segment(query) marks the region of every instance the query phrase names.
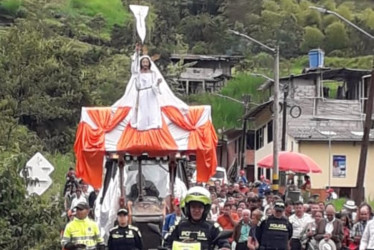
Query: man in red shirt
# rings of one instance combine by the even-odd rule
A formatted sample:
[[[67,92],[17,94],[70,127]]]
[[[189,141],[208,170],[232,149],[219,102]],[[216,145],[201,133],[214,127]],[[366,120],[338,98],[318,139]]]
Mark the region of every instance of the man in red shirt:
[[[233,230],[235,226],[239,221],[239,218],[237,214],[231,212],[231,205],[227,203],[224,206],[222,215],[219,216],[217,220],[217,221],[223,229],[228,230]],[[231,237],[229,240],[230,244],[233,240]]]
[[[247,188],[244,182],[243,181],[239,181],[239,190],[242,194],[246,194],[249,190],[248,186]]]

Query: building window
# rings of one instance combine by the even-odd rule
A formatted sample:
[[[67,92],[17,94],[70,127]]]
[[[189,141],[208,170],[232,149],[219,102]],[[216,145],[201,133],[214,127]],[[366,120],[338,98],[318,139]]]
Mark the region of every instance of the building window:
[[[253,131],[247,131],[247,136],[246,149],[249,150],[254,150],[255,148],[255,132]]]
[[[257,150],[263,147],[264,145],[264,132],[265,126],[261,128],[256,131],[256,150]]]
[[[267,125],[267,142],[269,143],[273,141],[273,121],[270,121]]]

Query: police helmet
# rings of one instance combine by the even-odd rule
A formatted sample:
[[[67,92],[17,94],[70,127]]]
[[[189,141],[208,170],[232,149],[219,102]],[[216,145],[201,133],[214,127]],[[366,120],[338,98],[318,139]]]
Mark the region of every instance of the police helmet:
[[[181,207],[182,211],[186,217],[190,219],[191,217],[190,208],[190,204],[193,202],[197,202],[201,203],[204,207],[204,211],[201,220],[205,220],[206,219],[211,207],[212,202],[211,201],[210,194],[208,190],[204,188],[199,186],[196,186],[189,189],[185,197],[182,201],[181,203]]]

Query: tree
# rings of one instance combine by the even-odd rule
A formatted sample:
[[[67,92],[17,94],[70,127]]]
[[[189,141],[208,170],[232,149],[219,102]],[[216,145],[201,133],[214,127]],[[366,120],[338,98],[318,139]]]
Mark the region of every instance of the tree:
[[[342,4],[337,8],[336,12],[338,13],[347,19],[351,21],[353,17],[352,16],[352,11],[354,11],[354,5],[352,4]]]
[[[182,15],[183,15],[183,11],[181,6],[176,4],[172,1],[164,0],[159,0],[161,1],[156,1],[152,4],[155,8],[155,13],[156,17],[154,25],[154,30],[152,36],[150,40],[154,46],[162,50],[166,49],[170,51],[173,51],[175,47],[174,46],[177,41],[177,36],[180,32],[178,31],[178,27],[181,21]]]
[[[60,214],[62,207],[62,202],[58,197],[54,197],[50,200],[44,200],[40,197],[34,195],[27,197],[26,193],[25,182],[20,176],[19,172],[25,164],[26,155],[20,153],[16,155],[12,155],[6,158],[0,157],[0,189],[4,191],[0,195],[0,249],[61,249],[59,242],[59,230],[62,225]]]
[[[322,21],[322,25],[321,30],[323,30],[331,24],[337,21],[337,18],[333,15],[324,15]]]
[[[110,37],[111,35],[110,42],[111,46],[118,49],[125,49],[125,48],[129,49],[133,49],[135,47],[133,47],[135,42],[134,35],[134,22],[130,21],[123,26],[115,24],[111,32]],[[132,47],[129,45],[133,45]]]
[[[323,46],[323,42],[325,37],[323,33],[317,28],[308,26],[304,28],[304,32],[303,41],[300,47],[300,49],[304,52],[306,52],[310,50],[311,49],[318,48]]]
[[[261,14],[262,0],[255,1],[251,1],[249,5],[247,1],[237,0],[226,0],[222,5],[223,14],[228,20],[228,21],[232,23],[239,22],[246,25],[250,25],[250,22],[248,22],[248,16],[251,15],[257,15]]]
[[[366,27],[367,27],[372,30],[374,30],[374,10],[370,8],[366,8],[359,17],[359,19],[363,20],[365,23]]]
[[[340,22],[335,22],[327,27],[325,31],[325,44],[326,52],[328,53],[334,50],[339,50],[344,49],[347,47],[348,41],[348,35],[345,28],[344,24]]]
[[[203,42],[208,44],[209,51],[206,53],[224,53],[225,49],[229,47],[230,36],[226,35],[228,28],[227,23],[224,17],[220,16],[215,17],[205,13],[195,16],[189,16],[183,19],[179,27],[182,34],[184,34],[185,42],[188,43],[190,50],[199,42]]]
[[[103,15],[99,14],[97,14],[91,19],[88,25],[94,30],[97,30],[99,38],[101,35],[101,33],[103,29],[104,29],[106,25],[106,21]],[[100,44],[100,40],[98,44],[99,46]]]
[[[260,25],[260,30],[254,34],[254,37],[256,37],[256,39],[266,43],[267,44],[273,46],[275,46],[278,41],[276,39],[277,34],[281,26],[284,19],[283,13],[267,10],[263,10],[261,14]]]
[[[281,24],[280,28],[277,33],[276,39],[279,45],[281,56],[287,58],[291,58],[296,56],[300,54],[299,48],[302,41],[303,31],[302,27],[300,27],[297,23],[296,17],[293,15],[284,15],[284,18]]]
[[[307,10],[302,12],[303,19],[302,24],[305,26],[312,26],[321,27],[321,23],[322,19],[321,18],[321,14],[314,10],[307,9]]]
[[[115,86],[125,86],[124,82],[129,73],[127,67],[122,68],[127,72],[117,70],[122,66],[126,66],[126,62],[115,67],[108,63],[107,57],[115,57],[106,49],[93,47],[70,39],[63,38],[53,33],[43,21],[38,23],[28,20],[18,22],[0,41],[0,54],[5,55],[0,58],[0,73],[2,77],[0,84],[0,98],[8,100],[7,108],[10,117],[18,123],[26,126],[37,134],[43,141],[46,148],[52,151],[57,150],[63,152],[70,151],[74,141],[75,127],[79,121],[82,106],[90,106],[102,103],[113,103],[121,92],[115,91],[110,101],[103,101],[97,89],[105,83],[110,82]],[[98,70],[95,65],[103,68],[105,62],[106,71]],[[100,75],[107,75],[107,78],[101,78]]]

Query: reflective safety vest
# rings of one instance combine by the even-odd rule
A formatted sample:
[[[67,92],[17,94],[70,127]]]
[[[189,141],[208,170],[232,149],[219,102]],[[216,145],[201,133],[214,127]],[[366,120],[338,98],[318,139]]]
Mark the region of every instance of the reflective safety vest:
[[[63,248],[69,242],[76,244],[85,244],[87,250],[96,249],[96,245],[99,243],[103,243],[103,239],[100,236],[100,232],[98,226],[95,221],[88,218],[81,220],[75,217],[74,220],[68,223],[65,229],[61,243]]]

